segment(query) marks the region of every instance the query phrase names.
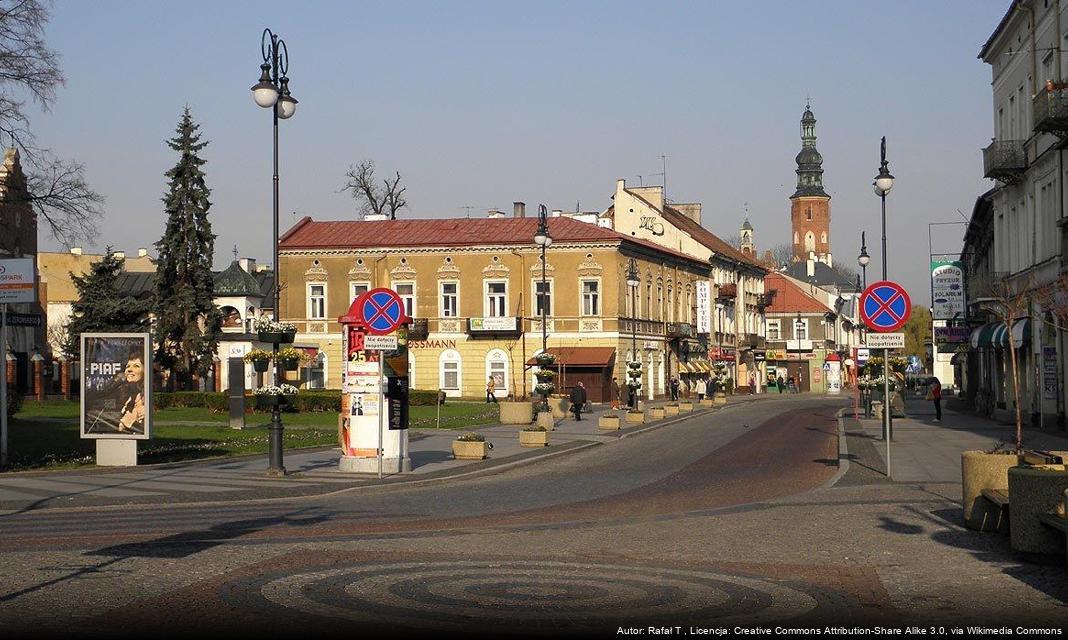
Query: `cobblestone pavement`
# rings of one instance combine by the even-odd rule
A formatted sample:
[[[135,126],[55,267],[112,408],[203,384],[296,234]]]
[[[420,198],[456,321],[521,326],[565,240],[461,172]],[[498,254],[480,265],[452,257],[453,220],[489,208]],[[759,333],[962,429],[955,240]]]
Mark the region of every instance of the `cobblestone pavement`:
[[[101,507],[21,513],[0,516],[0,632],[135,632],[139,634],[320,633],[455,631],[475,635],[582,633],[615,637],[619,626],[851,625],[1025,623],[1029,626],[1064,626],[1068,593],[1064,558],[1017,557],[1002,536],[964,531],[960,525],[959,484],[948,482],[890,482],[878,475],[878,456],[859,424],[846,421],[849,471],[839,478],[836,410],[845,403],[818,397],[772,398],[716,414],[697,416],[647,433],[490,475],[418,487],[385,486],[347,495],[318,496],[267,504]]]

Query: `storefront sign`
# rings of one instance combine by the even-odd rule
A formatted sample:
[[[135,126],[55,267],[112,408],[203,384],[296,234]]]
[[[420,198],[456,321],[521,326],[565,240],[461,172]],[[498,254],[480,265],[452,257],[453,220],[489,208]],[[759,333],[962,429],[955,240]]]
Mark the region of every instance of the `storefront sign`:
[[[151,371],[150,338],[148,333],[104,334],[81,334],[82,369],[81,438],[126,439],[149,439],[152,412],[151,375],[145,375]]]
[[[517,317],[487,317],[485,318],[469,318],[469,329],[474,332],[479,331],[487,332],[502,331],[507,331],[511,332],[517,330]]]
[[[1058,385],[1056,347],[1044,346],[1042,348],[1044,398],[1055,400],[1058,396]]]
[[[711,303],[710,282],[706,280],[696,281],[697,333],[700,334],[707,334],[711,333]]]
[[[457,341],[451,339],[449,340],[433,340],[411,341],[407,344],[409,349],[457,349]]]
[[[0,303],[26,303],[33,302],[35,298],[34,291],[34,260],[30,258],[0,259]]]
[[[937,320],[951,320],[955,318],[963,318],[965,314],[964,275],[963,265],[958,261],[931,261],[932,296],[932,319]]]
[[[955,326],[953,327],[934,327],[934,340],[937,345],[968,343],[973,329],[967,327]]]
[[[6,318],[8,326],[39,327],[43,327],[43,319],[40,314],[26,313],[20,313],[8,312]]]

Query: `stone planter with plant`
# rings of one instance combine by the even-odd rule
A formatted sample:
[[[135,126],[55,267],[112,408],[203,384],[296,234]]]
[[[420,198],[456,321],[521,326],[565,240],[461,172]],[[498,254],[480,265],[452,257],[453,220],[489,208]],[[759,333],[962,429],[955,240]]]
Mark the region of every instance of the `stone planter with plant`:
[[[1002,522],[1001,508],[982,497],[982,490],[994,490],[1008,494],[1008,470],[1019,463],[1019,456],[1012,451],[995,449],[990,451],[965,451],[961,453],[963,512],[965,526],[978,531],[997,531],[1005,528],[1008,522]]]
[[[1015,551],[1049,554],[1060,554],[1065,552],[1065,536],[1063,532],[1052,529],[1040,520],[1040,516],[1051,514],[1064,517],[1065,492],[1068,488],[1068,472],[1063,465],[1022,465],[1008,469],[1009,521],[1010,544]]]
[[[519,432],[519,438],[521,446],[526,447],[544,447],[549,445],[549,431],[540,426],[528,426]]]
[[[534,417],[534,404],[528,400],[518,401],[509,401],[503,400],[498,402],[499,411],[501,424],[516,425],[526,425],[531,423]]]
[[[476,460],[484,459],[488,457],[487,451],[492,448],[492,443],[487,442],[482,434],[471,432],[465,432],[456,437],[452,444],[452,451],[455,459]]]
[[[598,420],[598,428],[602,430],[617,430],[621,428],[621,420],[619,415],[614,413],[600,416]]]

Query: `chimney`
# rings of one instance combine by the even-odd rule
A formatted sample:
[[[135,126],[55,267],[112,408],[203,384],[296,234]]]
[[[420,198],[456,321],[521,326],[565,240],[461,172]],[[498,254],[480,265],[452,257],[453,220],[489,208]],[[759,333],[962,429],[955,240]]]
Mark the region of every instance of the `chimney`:
[[[114,251],[112,254],[113,257],[120,259],[125,259],[125,252],[123,251]]]
[[[562,209],[553,209],[551,213],[551,217],[561,217],[562,213]]]
[[[74,247],[70,248],[70,250],[71,255],[81,256],[83,253],[83,249],[80,247]]]
[[[137,255],[139,258],[143,258],[148,256],[148,249],[146,248],[139,248],[138,251]]]
[[[487,218],[493,219],[506,217],[505,216],[504,212],[497,209],[491,209],[487,211]]]
[[[363,221],[384,221],[389,219],[386,214],[368,214],[363,216]]]
[[[815,261],[811,257],[806,261],[807,273],[808,277],[815,277]]]
[[[513,202],[513,218],[525,218],[525,202]]]
[[[240,258],[238,261],[240,267],[250,274],[255,272],[257,267],[255,258]]]

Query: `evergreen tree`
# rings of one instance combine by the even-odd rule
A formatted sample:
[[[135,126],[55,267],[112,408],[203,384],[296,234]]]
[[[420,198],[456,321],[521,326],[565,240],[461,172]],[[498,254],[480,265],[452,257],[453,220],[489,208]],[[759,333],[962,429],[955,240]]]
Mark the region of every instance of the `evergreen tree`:
[[[176,136],[166,143],[180,155],[178,163],[165,174],[169,180],[168,191],[162,199],[168,217],[164,235],[155,245],[158,251],[156,279],[156,358],[160,365],[171,372],[170,382],[171,388],[193,389],[193,374],[204,376],[211,366],[221,330],[221,315],[213,300],[212,268],[215,236],[212,232],[208,216],[210,191],[206,186],[202,166],[207,162],[197,155],[208,143],[200,141],[199,126],[193,122],[190,110],[186,107],[176,130]]]
[[[147,332],[149,327],[148,316],[152,303],[148,300],[140,300],[121,294],[117,286],[117,281],[124,268],[124,260],[113,255],[109,246],[105,257],[93,265],[88,273],[82,276],[71,276],[80,298],[72,304],[72,318],[66,327],[66,338],[62,347],[65,354],[72,359],[80,359],[80,337],[82,333],[97,332]]]

